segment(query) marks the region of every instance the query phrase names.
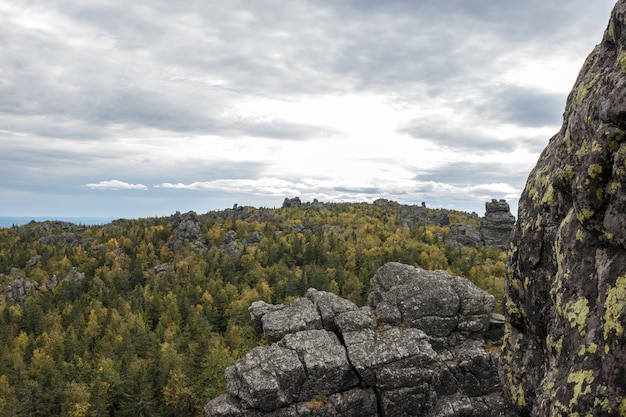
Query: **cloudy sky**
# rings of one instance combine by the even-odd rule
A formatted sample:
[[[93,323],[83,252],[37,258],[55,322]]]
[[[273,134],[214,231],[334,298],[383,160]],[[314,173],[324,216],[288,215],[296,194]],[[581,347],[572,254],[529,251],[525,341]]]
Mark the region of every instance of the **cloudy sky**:
[[[586,56],[601,39],[615,0],[289,0],[183,0],[179,1],[63,0],[0,1],[0,216],[148,217],[195,210],[200,213],[240,205],[279,207],[285,197],[299,197],[304,201],[371,201],[383,197],[404,203],[484,213],[484,203],[492,198],[507,198],[516,214],[516,202],[538,154],[560,127],[566,97]]]

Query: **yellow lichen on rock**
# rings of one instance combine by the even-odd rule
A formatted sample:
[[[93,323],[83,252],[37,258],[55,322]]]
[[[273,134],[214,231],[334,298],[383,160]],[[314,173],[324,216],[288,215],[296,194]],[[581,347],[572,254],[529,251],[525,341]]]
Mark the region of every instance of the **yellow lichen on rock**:
[[[607,290],[607,295],[605,303],[604,322],[604,337],[606,341],[613,331],[617,337],[622,337],[624,333],[624,328],[622,322],[624,320],[621,316],[626,315],[626,275],[625,275],[618,278],[614,287],[609,286]]]
[[[578,404],[578,400],[580,396],[592,393],[590,384],[594,381],[594,370],[583,370],[581,371],[575,371],[569,374],[567,381],[569,383],[574,383],[573,394],[569,404],[571,408],[572,407]]]
[[[575,302],[569,301],[565,306],[563,310],[565,316],[568,320],[572,328],[577,328],[581,336],[586,336],[587,317],[589,313],[589,309],[588,300],[583,297],[579,297]]]

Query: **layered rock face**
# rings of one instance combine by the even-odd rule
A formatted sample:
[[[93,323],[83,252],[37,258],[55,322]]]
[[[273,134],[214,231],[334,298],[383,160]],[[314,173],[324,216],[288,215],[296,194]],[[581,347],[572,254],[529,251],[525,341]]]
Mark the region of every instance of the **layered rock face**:
[[[361,308],[331,293],[312,290],[288,306],[276,306],[257,301],[249,308],[253,324],[263,331],[269,345],[255,348],[226,371],[228,393],[210,402],[205,408],[206,417],[268,416],[279,417],[303,416],[388,417],[417,416],[507,416],[509,412],[502,395],[497,369],[498,353],[485,351],[483,335],[489,328],[490,317],[495,303],[492,296],[474,286],[466,279],[451,276],[443,271],[428,271],[397,263],[389,263],[380,268],[372,279],[371,307]]]
[[[626,0],[619,0],[615,7],[602,41],[588,57],[568,98],[562,129],[550,141],[530,175],[519,205],[519,217],[509,251],[507,286],[507,315],[513,329],[506,340],[502,357],[502,373],[505,391],[522,415],[541,416],[626,416],[626,244]]]

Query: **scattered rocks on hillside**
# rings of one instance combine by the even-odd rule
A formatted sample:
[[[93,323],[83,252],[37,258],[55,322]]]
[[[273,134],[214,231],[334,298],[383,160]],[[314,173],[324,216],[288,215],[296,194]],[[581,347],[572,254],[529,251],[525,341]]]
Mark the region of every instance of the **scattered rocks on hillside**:
[[[511,334],[506,340],[502,357],[502,379],[511,402],[523,416],[626,416],[626,262],[626,0],[619,0],[614,8],[610,22],[601,42],[588,57],[568,98],[561,130],[552,138],[530,174],[519,204],[519,219],[512,238],[508,264],[506,313],[511,325]]]
[[[508,245],[515,222],[515,217],[511,214],[509,204],[504,200],[493,200],[485,204],[485,216],[481,220],[479,231],[482,237],[483,242],[485,246],[490,246],[497,247],[503,250],[508,249]]]
[[[359,308],[353,303],[328,292],[309,290],[304,298],[297,299],[290,306],[272,306],[263,302],[254,302],[250,308],[253,323],[264,332],[270,346],[254,348],[226,372],[228,393],[211,401],[205,408],[206,417],[269,416],[295,417],[300,416],[427,416],[431,417],[478,416],[510,416],[502,396],[497,370],[498,352],[485,352],[483,335],[488,328],[494,301],[492,296],[477,288],[463,278],[453,277],[442,271],[428,271],[396,263],[389,263],[380,268],[372,280],[372,307]]]

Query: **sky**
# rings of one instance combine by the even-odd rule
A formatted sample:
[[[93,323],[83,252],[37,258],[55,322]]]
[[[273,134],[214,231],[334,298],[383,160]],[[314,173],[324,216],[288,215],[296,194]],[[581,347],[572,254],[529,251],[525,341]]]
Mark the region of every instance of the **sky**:
[[[200,213],[242,205],[279,208],[286,197],[329,202],[371,202],[379,198],[484,214],[485,203],[493,198],[509,200],[514,215],[527,177],[543,148],[560,127],[566,98],[587,55],[602,38],[615,0],[384,0],[227,0],[135,1],[105,0],[2,0],[0,10],[0,216],[100,217],[127,218],[162,216],[193,210]]]

